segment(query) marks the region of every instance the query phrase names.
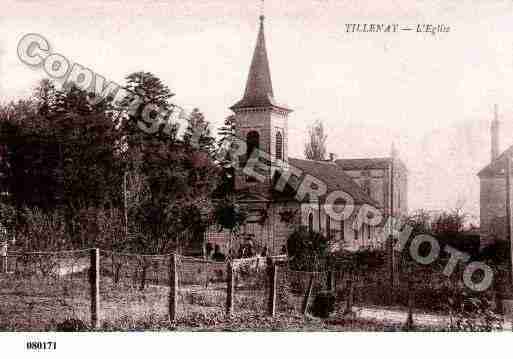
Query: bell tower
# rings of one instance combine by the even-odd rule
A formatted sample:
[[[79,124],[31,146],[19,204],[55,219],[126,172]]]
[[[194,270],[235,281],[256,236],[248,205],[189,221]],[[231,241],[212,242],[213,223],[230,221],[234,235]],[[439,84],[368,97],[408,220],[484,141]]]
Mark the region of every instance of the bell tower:
[[[251,154],[253,149],[257,148],[264,153],[266,158],[260,158],[257,171],[262,179],[249,176],[240,169],[235,175],[235,190],[247,189],[253,191],[265,191],[270,189],[272,177],[276,170],[285,167],[288,160],[288,114],[293,111],[275,102],[264,32],[264,23],[265,17],[260,15],[260,26],[244,93],[243,98],[230,108],[235,113],[235,129],[236,137],[245,142],[248,149],[247,156]]]

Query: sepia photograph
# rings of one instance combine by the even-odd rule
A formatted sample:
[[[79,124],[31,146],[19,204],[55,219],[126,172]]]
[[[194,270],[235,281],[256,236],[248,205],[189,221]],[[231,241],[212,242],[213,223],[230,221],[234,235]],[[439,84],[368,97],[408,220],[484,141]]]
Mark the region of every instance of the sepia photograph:
[[[318,332],[338,343],[357,332],[363,342],[379,333],[394,332],[398,343],[417,332],[450,338],[454,333],[511,332],[513,315],[512,195],[513,167],[513,2],[509,0],[468,1],[272,0],[237,1],[233,0],[2,0],[0,19],[0,328],[0,346],[12,337],[21,340],[17,353],[55,352],[66,345],[66,333],[88,335],[88,341],[115,335],[118,343],[129,343],[134,331],[170,344],[184,333],[193,344],[207,331],[215,349],[215,335],[228,332],[226,346],[245,333],[255,335],[262,344],[285,333],[295,333],[288,346]]]

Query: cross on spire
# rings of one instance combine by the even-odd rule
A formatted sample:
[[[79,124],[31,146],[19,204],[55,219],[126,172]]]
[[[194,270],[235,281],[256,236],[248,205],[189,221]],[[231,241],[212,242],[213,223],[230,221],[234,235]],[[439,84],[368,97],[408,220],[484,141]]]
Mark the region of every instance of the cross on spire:
[[[261,5],[260,26],[247,80],[244,94],[242,99],[229,109],[236,110],[246,108],[258,108],[275,107],[290,112],[290,110],[282,105],[279,105],[275,102],[268,58],[267,54],[265,37],[264,32],[264,19],[263,10],[264,0],[261,0]]]
[[[274,104],[274,98],[271,78],[266,46],[264,31],[264,15],[260,15],[260,27],[254,52],[247,80],[245,92],[242,100],[237,103],[234,107],[255,107],[268,106]]]

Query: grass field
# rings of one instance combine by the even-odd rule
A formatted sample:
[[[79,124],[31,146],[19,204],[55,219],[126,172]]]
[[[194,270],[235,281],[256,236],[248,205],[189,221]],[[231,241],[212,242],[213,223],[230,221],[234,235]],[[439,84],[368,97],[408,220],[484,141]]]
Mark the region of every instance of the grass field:
[[[190,331],[195,330],[236,331],[395,331],[403,329],[406,318],[405,300],[396,302],[393,308],[384,297],[384,288],[382,284],[355,286],[354,295],[355,314],[343,315],[348,294],[347,281],[339,277],[336,293],[336,308],[329,318],[323,319],[300,315],[305,291],[314,274],[284,270],[280,270],[277,281],[277,315],[273,318],[266,315],[270,283],[265,270],[244,271],[239,269],[234,277],[235,289],[234,308],[231,316],[225,315],[226,295],[226,263],[206,263],[195,260],[181,260],[179,268],[178,312],[176,321],[170,323],[168,319],[169,289],[166,285],[169,281],[169,257],[150,257],[111,255],[103,255],[101,259],[100,282],[100,315],[102,330],[111,331],[168,330]],[[89,258],[87,252],[70,254],[21,256],[10,262],[10,274],[0,274],[0,331],[90,330],[90,289],[88,281]],[[434,298],[422,292],[417,292],[415,329],[440,331],[449,329],[447,314],[442,305],[443,298]],[[315,276],[312,297],[326,288],[327,279],[322,273]]]
[[[177,320],[171,324],[167,318],[169,289],[164,286],[149,285],[142,291],[125,283],[114,284],[110,278],[104,276],[100,284],[102,331],[140,331],[144,330],[213,331],[396,331],[402,329],[402,324],[381,319],[374,319],[342,315],[343,303],[339,303],[339,307],[329,319],[320,319],[302,315],[296,310],[284,312],[278,304],[279,313],[274,319],[265,315],[265,302],[266,296],[263,290],[237,290],[234,314],[229,317],[224,314],[225,288],[223,283],[211,284],[208,289],[200,285],[191,285],[183,286],[180,291],[178,307],[179,313]],[[37,280],[29,278],[23,280],[9,275],[0,277],[0,331],[46,331],[63,330],[63,323],[76,319],[86,325],[75,329],[88,330],[90,311],[89,290],[86,275],[82,273],[68,278]],[[424,326],[418,330],[444,330],[444,327]],[[296,297],[295,300],[298,304],[302,298]]]

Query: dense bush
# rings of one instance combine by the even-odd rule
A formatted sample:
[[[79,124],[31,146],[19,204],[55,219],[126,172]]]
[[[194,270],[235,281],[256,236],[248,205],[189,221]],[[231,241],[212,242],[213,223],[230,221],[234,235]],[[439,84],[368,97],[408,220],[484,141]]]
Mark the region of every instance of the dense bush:
[[[20,219],[17,232],[17,245],[24,250],[30,251],[39,250],[58,250],[65,249],[71,245],[67,240],[65,220],[63,214],[58,211],[46,212],[37,208],[24,208],[19,215]]]
[[[378,268],[382,268],[386,265],[385,258],[385,252],[381,250],[364,249],[357,252],[341,251],[330,254],[327,262],[330,268],[334,270],[362,269],[369,270],[377,270]]]
[[[16,245],[20,250],[31,251],[38,251],[59,250],[77,248],[98,247],[109,250],[126,250],[126,244],[121,210],[117,209],[88,208],[79,210],[76,214],[67,218],[63,211],[55,210],[45,211],[34,206],[34,208],[24,208],[17,213],[16,234]]]
[[[477,260],[486,261],[492,264],[498,265],[503,264],[509,264],[511,250],[511,246],[509,241],[503,241],[499,240],[484,248],[479,254]]]
[[[461,331],[490,331],[502,329],[502,318],[492,310],[493,304],[491,300],[484,295],[478,295],[462,292],[449,297],[447,302],[446,309],[450,313],[451,321],[450,330]]]
[[[74,318],[69,318],[62,322],[57,324],[55,328],[56,331],[63,332],[69,332],[86,331],[90,330],[90,329],[87,324],[85,324],[82,320]]]
[[[312,314],[317,317],[324,318],[328,318],[330,314],[334,311],[335,307],[335,294],[330,291],[321,291],[315,296],[312,304],[310,308]]]
[[[10,205],[0,202],[0,224],[1,224],[8,229],[12,230],[14,226],[16,217],[16,211],[14,207]]]
[[[310,271],[314,271],[322,269],[326,266],[328,253],[328,241],[322,234],[315,232],[308,231],[305,227],[298,227],[289,237],[287,243],[287,247],[290,260],[290,266],[292,270]]]

